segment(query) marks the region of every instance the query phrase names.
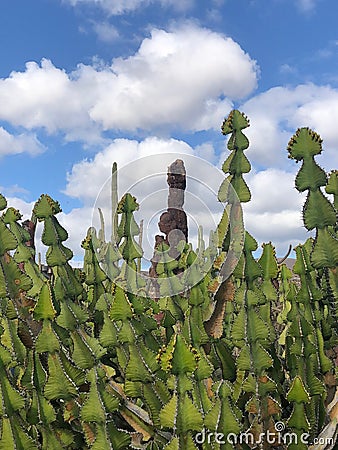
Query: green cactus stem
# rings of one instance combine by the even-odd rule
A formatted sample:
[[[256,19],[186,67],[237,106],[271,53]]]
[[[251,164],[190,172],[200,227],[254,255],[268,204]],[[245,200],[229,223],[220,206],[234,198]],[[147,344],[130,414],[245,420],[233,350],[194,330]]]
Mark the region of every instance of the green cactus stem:
[[[42,237],[42,243],[48,247],[46,255],[46,261],[49,266],[53,268],[53,272],[56,279],[56,294],[59,301],[63,298],[70,296],[74,299],[82,293],[82,286],[80,283],[68,261],[73,257],[73,252],[62,244],[68,237],[68,233],[59,223],[55,215],[61,212],[60,204],[53,200],[49,195],[42,194],[34,207],[33,213],[39,222],[44,221],[44,227]]]
[[[81,247],[85,249],[84,261],[84,265],[83,269],[85,276],[85,282],[88,287],[87,300],[90,305],[90,309],[93,311],[97,302],[101,296],[105,293],[105,288],[103,283],[107,277],[105,273],[101,268],[98,261],[97,254],[94,247],[93,241],[94,233],[95,233],[94,229],[89,229],[87,233],[87,237],[82,243]]]
[[[123,196],[118,205],[117,212],[121,214],[121,218],[117,233],[119,247],[119,251],[124,260],[119,277],[119,282],[125,283],[127,290],[133,292],[139,288],[138,283],[140,279],[137,275],[137,264],[135,260],[142,257],[143,251],[135,240],[135,236],[139,235],[140,231],[139,227],[136,222],[133,215],[139,206],[135,197],[128,193]]]
[[[333,194],[334,199],[333,202],[334,207],[337,212],[338,210],[338,170],[333,170],[329,175],[328,182],[325,188],[326,192],[329,194]]]
[[[13,256],[13,260],[19,265],[32,280],[32,287],[27,292],[27,297],[36,297],[46,280],[40,270],[38,265],[35,261],[35,248],[27,245],[31,239],[29,232],[18,222],[22,217],[18,210],[9,207],[3,215],[4,224],[7,224],[14,235],[18,243]]]
[[[111,206],[112,218],[111,216],[112,226],[111,241],[113,245],[115,245],[117,241],[118,219],[117,213],[118,203],[118,194],[117,171],[117,164],[118,163],[114,162],[112,168],[111,191]]]
[[[243,173],[247,173],[251,170],[251,166],[243,151],[249,147],[249,141],[243,133],[242,130],[249,126],[249,122],[246,116],[237,110],[233,110],[222,124],[222,133],[225,135],[231,134],[228,144],[228,149],[232,152],[223,165],[222,169],[224,173],[229,173],[229,177],[225,181],[220,187],[219,196],[220,201],[228,201],[232,204],[232,194],[228,187],[230,184],[236,193],[240,202],[247,202],[250,200],[251,196],[249,189],[243,178]]]
[[[337,221],[337,216],[334,207],[321,191],[321,187],[327,185],[327,178],[325,172],[318,165],[313,158],[322,152],[322,141],[319,135],[308,128],[299,128],[291,139],[288,146],[289,157],[297,161],[302,161],[302,166],[296,177],[296,187],[298,191],[302,192],[307,190],[308,192],[303,211],[303,218],[304,224],[307,230],[316,229],[316,235],[313,250],[311,256],[312,262],[315,268],[329,267],[333,268],[338,265],[338,241],[332,234],[331,228],[335,226]]]

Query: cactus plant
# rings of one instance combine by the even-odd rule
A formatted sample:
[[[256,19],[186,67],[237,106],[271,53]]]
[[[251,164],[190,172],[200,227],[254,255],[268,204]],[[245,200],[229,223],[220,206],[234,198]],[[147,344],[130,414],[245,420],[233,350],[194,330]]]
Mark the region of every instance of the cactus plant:
[[[188,230],[183,227],[184,240],[175,243],[175,256],[171,254],[167,238],[157,239],[152,270],[162,294],[151,296],[140,274],[141,245],[135,240],[141,229],[133,216],[138,207],[136,198],[128,193],[117,200],[117,166],[112,167],[112,230],[109,243],[105,241],[104,220],[101,213],[101,231],[90,228],[82,244],[85,253],[83,269],[71,267],[72,251],[64,245],[69,235],[56,218],[61,206],[44,193],[33,209],[33,219],[43,223],[42,241],[48,248],[45,258],[53,274],[49,279],[39,271],[31,236],[20,222],[22,216],[0,195],[0,368],[0,449],[117,449],[216,450],[261,448],[305,449],[319,436],[325,436],[332,449],[336,431],[337,285],[337,170],[327,176],[314,159],[323,150],[320,136],[306,128],[299,129],[289,143],[289,156],[303,164],[296,178],[296,189],[307,194],[303,215],[305,227],[316,235],[295,248],[296,260],[292,273],[283,263],[278,263],[273,243],[264,243],[260,258],[256,259],[257,241],[244,229],[241,204],[250,200],[250,191],[242,175],[250,171],[250,164],[244,153],[250,145],[243,131],[250,124],[244,115],[235,109],[223,123],[222,133],[230,136],[227,148],[232,152],[222,167],[227,177],[219,189],[219,200],[224,203],[224,213],[207,246],[200,230],[197,250],[187,241]],[[283,440],[283,427],[293,441]],[[168,184],[172,194],[174,179]],[[306,434],[309,444],[301,442]]]

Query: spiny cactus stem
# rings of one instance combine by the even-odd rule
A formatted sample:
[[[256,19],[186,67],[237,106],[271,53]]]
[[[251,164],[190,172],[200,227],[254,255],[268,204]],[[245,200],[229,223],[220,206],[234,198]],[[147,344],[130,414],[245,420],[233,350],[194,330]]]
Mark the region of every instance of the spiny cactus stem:
[[[117,209],[118,201],[118,197],[117,174],[117,164],[118,163],[114,162],[112,168],[111,191],[111,210],[112,216],[111,218],[112,222],[111,237],[111,241],[114,245],[116,242],[118,223]]]

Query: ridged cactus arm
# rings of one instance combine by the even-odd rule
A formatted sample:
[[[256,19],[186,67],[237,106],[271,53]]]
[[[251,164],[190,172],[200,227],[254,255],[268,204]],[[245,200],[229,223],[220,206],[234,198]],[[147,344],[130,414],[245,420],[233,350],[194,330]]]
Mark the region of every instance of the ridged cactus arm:
[[[118,205],[118,192],[117,169],[117,164],[118,163],[114,162],[112,168],[111,191],[111,211],[112,215],[111,219],[112,225],[111,237],[111,241],[113,245],[116,245],[117,241],[118,219],[117,211]]]
[[[56,420],[56,412],[48,396],[48,388],[45,390],[47,379],[51,388],[50,394],[60,382],[63,399],[67,397],[68,388],[75,394],[74,385],[67,380],[66,374],[60,371],[57,375],[58,379],[53,382],[52,377],[49,377],[46,368],[47,359],[58,359],[62,344],[52,327],[57,313],[54,306],[52,288],[49,282],[45,282],[41,289],[36,303],[32,312],[34,319],[40,326],[40,331],[34,338],[34,344],[28,350],[28,363],[26,367],[21,380],[21,384],[24,390],[32,399],[27,411],[27,420],[31,427],[36,427],[36,431],[41,435],[43,446],[49,445],[52,448],[59,449],[62,445],[62,439],[58,439],[56,431],[53,424]],[[49,375],[52,373],[51,364],[48,369],[50,369]]]
[[[272,312],[277,307],[278,293],[275,283],[277,283],[278,271],[278,267],[275,250],[271,242],[262,245],[264,251],[258,261],[259,264],[262,269],[262,280],[259,286],[265,296],[266,300],[265,304],[261,306],[260,311],[263,319],[269,328],[270,335],[272,340],[275,338],[275,331],[272,319],[276,319]]]
[[[222,380],[215,387],[215,392],[216,400],[205,417],[205,425],[207,429],[214,433],[218,433],[223,436],[222,440],[223,444],[221,448],[225,450],[230,450],[234,448],[233,444],[235,444],[235,437],[240,436],[241,431],[243,430],[242,417],[241,411],[234,405],[233,396],[233,387],[230,382]]]
[[[268,313],[270,300],[266,297],[258,285],[263,273],[266,278],[275,274],[272,262],[271,255],[265,254],[262,261],[264,268],[263,272],[261,267],[255,259],[252,254],[257,248],[257,241],[247,232],[244,247],[244,265],[243,276],[237,289],[234,301],[234,317],[231,329],[230,338],[232,345],[239,353],[236,359],[237,377],[234,386],[237,400],[247,398],[245,411],[249,414],[245,419],[246,426],[257,440],[259,435],[273,429],[274,424],[281,414],[281,407],[279,402],[278,385],[280,377],[275,378],[277,367],[280,367],[280,363],[275,352],[273,351],[275,336],[271,323],[271,318]]]
[[[288,146],[289,157],[297,161],[302,161],[302,166],[296,177],[296,187],[298,191],[302,192],[307,190],[308,192],[303,211],[303,218],[304,224],[307,230],[316,229],[316,236],[311,257],[312,262],[315,268],[329,267],[333,268],[338,265],[338,242],[332,234],[331,228],[337,225],[337,214],[333,206],[323,193],[321,187],[326,186],[327,182],[327,177],[324,171],[315,161],[314,157],[322,152],[322,141],[319,135],[308,128],[299,128],[291,139]]]
[[[330,317],[334,318],[335,325],[333,325],[336,330],[338,330],[338,271],[336,267],[334,268],[324,268],[323,281],[323,286],[322,286],[328,300],[329,308],[329,313]],[[336,211],[337,216],[338,218],[338,170],[333,170],[329,175],[327,184],[325,188],[327,194],[333,194],[333,205]],[[332,231],[335,235],[336,239],[338,239],[338,219],[335,225],[332,229]]]
[[[21,227],[18,222],[22,217],[19,211],[11,207],[5,211],[2,217],[5,224],[9,226],[9,228],[12,232],[16,238],[18,244],[15,252],[13,256],[15,261],[19,263],[25,262],[29,260],[34,254],[33,249],[24,244],[29,240],[30,236],[28,232]]]
[[[18,242],[14,235],[8,228],[5,223],[3,219],[3,215],[0,218],[0,231],[1,235],[0,246],[0,257],[2,257],[10,251],[16,249]],[[7,205],[7,201],[6,203],[5,199],[3,205]]]
[[[175,333],[168,344],[159,354],[159,359],[162,370],[172,375],[168,381],[169,387],[172,392],[171,398],[161,409],[159,417],[161,425],[165,430],[170,430],[171,434],[171,439],[168,445],[178,449],[195,449],[193,433],[200,432],[203,428],[203,416],[201,412],[190,394],[194,387],[195,382],[195,375],[198,365],[199,356],[197,351],[191,347],[180,333]]]
[[[115,280],[120,273],[120,269],[118,263],[121,258],[121,255],[118,250],[117,244],[112,242],[106,242],[103,235],[103,234],[100,229],[97,237],[95,228],[91,228],[91,238],[96,257],[102,269],[106,274],[110,281],[110,286]],[[109,284],[107,281],[105,285]],[[102,219],[103,221],[103,214]]]
[[[142,248],[143,242],[144,223],[144,220],[143,218],[140,222],[140,227],[139,225],[140,230],[138,238],[139,238],[138,241],[139,247]],[[137,271],[140,272],[141,272],[142,264],[142,259],[140,256],[137,260]]]
[[[138,286],[139,281],[139,277],[137,277],[137,259],[143,257],[143,250],[135,240],[135,236],[138,236],[140,231],[139,227],[134,218],[134,212],[137,211],[139,206],[135,198],[129,192],[123,196],[118,205],[117,213],[121,215],[120,223],[117,232],[118,242],[121,242],[119,246],[119,251],[124,260],[119,277],[119,281],[125,284],[127,290],[134,292],[142,286]]]
[[[334,207],[338,214],[338,170],[333,170],[329,175],[328,182],[325,188],[326,192],[326,193],[334,195],[333,196],[333,203]]]
[[[75,299],[82,293],[82,286],[74,272],[68,261],[73,257],[73,252],[68,248],[63,245],[63,242],[68,239],[68,233],[60,224],[55,215],[61,212],[61,208],[58,202],[54,201],[49,195],[42,194],[34,207],[33,212],[39,222],[44,222],[44,226],[42,234],[42,241],[48,248],[46,255],[46,261],[49,266],[53,268],[54,277],[56,277],[55,282],[58,299],[69,297]]]
[[[42,240],[43,244],[49,247],[46,256],[46,261],[49,266],[52,267],[64,265],[74,256],[71,250],[63,246],[62,242],[68,239],[68,233],[59,223],[55,216],[57,214],[61,212],[61,209],[59,203],[55,201],[48,195],[44,194],[39,199],[35,205],[33,211],[39,222],[44,221],[44,227],[42,235]]]
[[[279,336],[278,335],[277,353],[284,362],[286,356],[284,355],[286,340],[287,331],[290,324],[287,319],[288,314],[291,308],[291,304],[290,297],[293,298],[296,296],[296,284],[292,280],[294,277],[294,275],[290,269],[285,264],[281,264],[279,268],[279,296],[278,300],[279,302],[278,313],[275,324],[274,324]]]
[[[13,256],[14,261],[19,265],[32,280],[32,287],[27,292],[27,297],[35,297],[39,292],[46,279],[39,269],[38,265],[35,261],[35,249],[26,243],[30,243],[31,237],[28,231],[19,224],[19,221],[22,217],[19,211],[11,207],[3,214],[3,221],[7,224],[14,235],[18,243]]]
[[[262,275],[262,269],[259,263],[258,263],[252,253],[257,250],[258,246],[257,241],[253,238],[251,234],[246,231],[244,244],[243,253],[245,260],[244,273],[244,277],[249,288],[253,288],[255,280]]]
[[[155,246],[154,255],[152,259],[153,265],[155,269],[157,292],[158,297],[169,297],[179,304],[181,296],[178,294],[184,291],[184,285],[182,279],[177,275],[177,271],[180,267],[179,261],[170,256],[170,247],[163,239]]]
[[[28,292],[32,287],[32,281],[30,277],[20,270],[13,257],[11,256],[10,251],[18,249],[19,243],[13,232],[8,227],[6,223],[6,212],[0,218],[0,298],[8,297],[14,302],[18,300],[22,292]],[[3,200],[3,206],[5,203]]]
[[[7,201],[5,197],[0,193],[0,211],[4,210],[7,206]]]
[[[229,173],[230,175],[220,187],[219,196],[220,201],[224,201],[228,200],[231,204],[231,192],[227,189],[229,183],[235,191],[241,203],[250,201],[251,195],[249,189],[243,178],[243,173],[247,173],[251,170],[251,166],[243,151],[249,147],[249,141],[243,133],[242,130],[249,126],[249,122],[246,116],[237,110],[232,110],[228,117],[223,123],[222,128],[222,133],[225,135],[231,134],[228,144],[228,149],[232,152],[223,165],[222,169],[224,173]]]
[[[296,160],[296,162],[302,161],[302,166],[297,175],[295,182],[297,190],[301,192],[306,190],[317,191],[321,186],[325,186],[327,182],[327,178],[325,172],[315,161],[314,157],[322,153],[322,140],[318,134],[306,127],[299,128],[290,140],[287,149],[289,154],[289,158]]]
[[[89,301],[89,309],[93,312],[95,308],[96,304],[99,299],[105,292],[105,288],[103,283],[107,277],[105,273],[101,268],[98,261],[97,255],[95,251],[93,242],[93,238],[95,231],[94,229],[89,229],[86,237],[83,241],[81,245],[85,251],[84,260],[84,265],[83,269],[85,276],[85,282],[88,287],[87,298],[88,303]]]
[[[80,296],[83,292],[83,287],[73,268],[69,265],[68,261],[72,256],[72,252],[63,245],[68,236],[67,232],[59,223],[54,215],[61,211],[60,205],[48,196],[42,195],[34,208],[34,213],[39,221],[44,221],[42,240],[45,245],[49,246],[46,257],[48,263],[53,269],[55,277],[52,281],[52,290],[46,290],[45,285],[41,290],[35,313],[36,318],[43,321],[42,330],[36,341],[36,351],[46,353],[48,357],[47,365],[48,369],[48,374],[44,389],[44,395],[48,400],[65,399],[65,407],[73,408],[73,397],[77,398],[79,386],[85,384],[83,373],[99,363],[106,351],[92,334],[90,330],[89,315],[80,304]],[[48,323],[52,320],[52,327]]]
[[[31,436],[29,436],[23,424],[23,418],[21,415],[25,408],[25,397],[18,391],[15,379],[13,376],[14,362],[11,353],[1,344],[0,351],[0,370],[1,374],[0,381],[0,398],[1,402],[0,415],[1,430],[0,445],[3,449],[28,448],[32,450],[38,450],[38,445]]]
[[[99,217],[100,221],[100,228],[98,234],[98,238],[101,243],[105,243],[105,225],[104,216],[101,208],[98,208]]]
[[[90,384],[90,389],[83,403],[80,414],[83,429],[86,437],[86,441],[92,450],[111,449],[116,449],[120,450],[130,448],[131,441],[131,437],[129,433],[118,429],[118,426],[113,418],[119,410],[121,406],[121,401],[111,389],[107,389],[105,373],[101,367],[93,368],[88,372],[87,379]],[[106,419],[110,416],[110,420]]]
[[[292,380],[291,385],[287,394],[287,399],[293,406],[292,413],[288,419],[287,426],[295,433],[296,437],[288,447],[289,450],[307,450],[308,446],[301,439],[302,435],[310,430],[310,423],[306,414],[306,405],[310,403],[310,396],[306,389],[301,377],[297,376]]]
[[[246,116],[237,110],[233,110],[222,124],[222,131],[223,135],[231,134],[228,143],[228,149],[232,152],[222,166],[222,171],[229,176],[222,183],[218,192],[218,201],[225,203],[223,214],[217,228],[217,246],[220,250],[211,270],[216,276],[210,284],[210,288],[214,292],[215,308],[206,325],[208,334],[212,335],[211,330],[215,329],[217,322],[223,321],[225,317],[227,321],[231,320],[231,297],[232,281],[230,277],[241,263],[241,258],[245,236],[241,203],[249,201],[251,197],[250,191],[243,178],[243,173],[247,173],[251,170],[251,166],[243,151],[249,147],[249,142],[242,130],[249,126],[249,122]]]
[[[294,268],[294,273],[298,275],[300,282],[298,290],[288,297],[291,304],[291,308],[287,316],[289,323],[286,334],[286,367],[292,378],[298,378],[307,390],[309,397],[303,413],[299,412],[297,414],[304,414],[309,424],[309,432],[312,438],[316,437],[323,426],[326,417],[325,404],[326,391],[324,374],[330,371],[333,365],[325,353],[324,342],[321,326],[322,326],[323,311],[321,307],[321,292],[316,285],[315,274],[310,260],[311,240],[304,245],[295,247],[297,258]],[[302,408],[295,405],[296,409]]]
[[[187,286],[192,286],[188,296],[188,301],[189,307],[186,311],[183,327],[183,334],[185,331],[185,336],[194,347],[198,349],[209,341],[209,338],[205,330],[203,318],[204,312],[206,308],[210,303],[210,297],[205,284],[205,280],[198,282],[200,274],[197,266],[196,268],[197,260],[197,254],[190,249],[187,259],[189,269],[186,273],[184,284]]]
[[[266,283],[270,288],[271,280],[276,279],[278,274],[278,266],[275,249],[271,242],[262,244],[263,250],[262,254],[258,261],[262,269],[262,276],[263,282],[268,282]],[[272,296],[275,298],[275,291],[271,291]],[[271,289],[266,289],[269,291]]]

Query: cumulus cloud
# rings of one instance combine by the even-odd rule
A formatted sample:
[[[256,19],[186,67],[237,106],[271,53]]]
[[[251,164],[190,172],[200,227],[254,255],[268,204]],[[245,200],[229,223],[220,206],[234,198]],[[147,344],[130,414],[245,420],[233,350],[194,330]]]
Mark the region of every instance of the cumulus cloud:
[[[138,222],[144,219],[144,247],[148,260],[152,255],[155,235],[159,233],[158,226],[159,215],[167,208],[168,187],[167,182],[167,167],[178,158],[184,160],[187,173],[187,183],[185,207],[188,217],[190,232],[190,239],[196,246],[198,225],[203,225],[205,231],[204,236],[208,241],[209,231],[216,228],[222,207],[217,200],[217,190],[224,177],[223,173],[204,159],[206,155],[213,161],[217,158],[210,143],[206,143],[193,148],[184,141],[172,139],[160,139],[156,137],[150,137],[142,141],[123,139],[116,139],[108,147],[97,153],[93,159],[85,159],[75,164],[68,175],[65,194],[80,201],[83,205],[66,213],[62,212],[58,216],[59,222],[69,231],[69,238],[65,244],[74,251],[74,260],[80,260],[84,257],[81,242],[90,226],[100,227],[98,208],[102,209],[105,219],[106,235],[109,239],[111,226],[111,169],[114,161],[118,163],[118,182],[119,198],[128,191],[135,196],[140,206],[136,216]],[[21,187],[13,186],[2,190],[8,197],[8,204],[20,210],[25,219],[30,218],[34,202],[29,203],[12,194],[24,193]],[[44,255],[47,249],[39,242],[38,251]],[[37,241],[41,238],[42,225],[40,224],[37,231]]]
[[[305,240],[310,235],[303,226],[302,217],[302,209],[306,196],[300,193],[295,189],[294,184],[295,174],[283,170],[273,169],[268,169],[260,172],[250,174],[246,178],[251,191],[252,197],[251,201],[243,206],[246,227],[251,234],[261,243],[271,241],[276,247],[278,255],[281,255],[287,251],[289,244],[294,246]]]
[[[256,87],[258,66],[233,40],[215,32],[192,25],[186,25],[170,31],[154,29],[149,37],[143,40],[137,52],[128,58],[115,58],[110,65],[79,65],[76,70],[69,74],[53,65],[51,61],[43,59],[41,65],[29,61],[24,72],[12,72],[9,77],[0,80],[0,110],[0,119],[28,129],[43,127],[50,133],[64,132],[67,139],[92,141],[97,139],[102,129],[128,131],[181,128],[194,131],[217,126],[228,111],[232,101],[246,96]]]
[[[257,65],[232,39],[195,25],[187,24],[169,31],[154,29],[134,54],[126,58],[116,58],[109,64],[79,65],[71,74],[56,67],[49,60],[42,60],[41,65],[30,61],[23,72],[12,72],[9,77],[0,80],[0,119],[12,125],[32,130],[43,128],[49,133],[63,132],[68,140],[100,141],[103,129],[125,132],[145,130],[152,134],[163,130],[169,132],[180,127],[187,132],[217,128],[235,102],[243,101],[240,109],[249,116],[252,126],[245,131],[251,144],[247,154],[255,169],[268,169],[261,172],[253,172],[247,178],[254,199],[245,207],[246,226],[259,241],[272,239],[282,254],[290,243],[296,244],[307,236],[301,220],[301,208],[304,200],[293,187],[295,172],[299,167],[287,158],[286,146],[291,136],[299,126],[310,126],[324,138],[324,154],[317,160],[327,170],[338,167],[338,130],[335,123],[338,113],[338,91],[330,86],[302,85],[294,87],[276,87],[244,101],[255,89],[259,72]],[[190,157],[196,154],[215,162],[216,158],[213,146],[209,142],[193,148],[184,141],[149,137],[143,141],[116,139],[92,159],[83,160],[74,165],[67,178],[66,194],[81,201],[83,206],[59,217],[70,233],[68,244],[80,254],[80,243],[87,229],[93,222],[97,225],[97,207],[102,205],[109,225],[109,186],[112,162],[117,161],[119,168],[126,167],[120,193],[129,187],[144,194],[143,208],[159,210],[165,207],[167,189],[165,173],[167,167],[178,154]],[[28,152],[34,155],[44,150],[33,132],[20,135],[12,135],[0,127],[0,154]],[[187,197],[192,218],[206,226],[209,219],[207,207],[204,211],[198,201],[205,195],[200,184],[191,189],[193,196]],[[132,161],[158,154],[161,166],[142,164],[132,167]],[[203,181],[203,166],[187,164],[188,173]],[[160,175],[150,183],[147,177],[149,170]],[[157,231],[157,220],[154,216],[150,221],[154,235]],[[223,179],[212,177],[215,192]],[[135,177],[146,181],[142,184],[135,183]],[[173,157],[163,158],[168,152]],[[31,205],[20,205],[28,210]]]
[[[261,214],[267,211],[273,213],[282,212],[288,210],[295,210],[300,211],[304,200],[304,198],[295,188],[295,174],[278,169],[271,168],[263,171],[250,173],[245,177],[252,193],[252,199],[246,206],[246,211]]]
[[[76,6],[85,4],[100,8],[110,15],[119,15],[131,12],[140,8],[145,7],[150,5],[168,7],[172,7],[178,10],[184,10],[189,8],[194,2],[194,0],[63,0],[74,6]]]
[[[196,155],[209,156],[212,160],[216,159],[213,147],[209,143],[193,148],[183,141],[172,139],[160,139],[153,136],[141,141],[122,139],[117,139],[109,146],[98,154],[91,160],[86,159],[74,165],[69,175],[65,193],[80,200],[87,212],[91,209],[90,214],[85,215],[73,216],[74,220],[80,220],[82,228],[92,226],[99,227],[98,207],[102,209],[106,221],[107,236],[110,236],[111,216],[110,194],[111,190],[111,168],[114,161],[118,163],[118,181],[119,199],[124,193],[129,192],[136,197],[140,207],[135,216],[138,221],[144,219],[144,246],[146,257],[150,258],[152,254],[155,234],[159,234],[158,225],[159,216],[167,207],[168,186],[166,181],[168,166],[178,158],[184,160],[187,173],[187,183],[185,207],[188,217],[190,232],[190,239],[196,244],[198,226],[203,224],[205,240],[208,240],[210,230],[216,228],[222,208],[217,199],[218,187],[224,178],[224,174],[210,163]],[[65,220],[70,220],[70,216],[66,215]]]
[[[137,53],[131,57],[114,59],[111,68],[116,78],[111,78],[110,87],[105,89],[105,95],[100,98],[91,110],[91,117],[102,124],[105,129],[114,128],[135,130],[138,128],[147,129],[158,126],[179,125],[184,128],[194,131],[204,126],[210,127],[211,123],[205,123],[208,117],[216,111],[220,120],[223,115],[219,117],[218,100],[225,98],[235,100],[245,97],[257,86],[257,65],[232,39],[193,25],[188,25],[173,31],[153,30],[150,38],[144,39]],[[217,124],[213,122],[212,126],[219,126],[219,120]]]
[[[22,153],[27,153],[33,156],[37,155],[45,151],[45,148],[38,139],[36,135],[31,133],[23,133],[18,135],[14,135],[10,133],[2,127],[0,127],[0,156],[10,155]]]
[[[197,150],[209,159],[215,160],[215,153],[209,143],[193,148],[184,142],[172,139],[165,140],[152,137],[140,142],[118,139],[91,160],[84,160],[74,165],[72,170],[68,175],[68,183],[65,193],[81,200],[85,206],[86,214],[66,215],[64,221],[71,220],[72,229],[85,229],[92,224],[99,226],[98,206],[102,208],[106,219],[109,237],[110,215],[110,196],[111,166],[113,161],[118,161],[119,175],[119,196],[128,191],[136,196],[140,204],[140,210],[136,215],[138,221],[145,219],[145,234],[144,243],[147,256],[151,256],[154,235],[158,232],[157,224],[160,214],[166,207],[167,195],[166,172],[168,165],[179,156],[185,161],[188,178],[185,207],[190,221],[190,236],[196,245],[197,225],[203,225],[206,239],[210,229],[215,229],[223,206],[216,202],[218,188],[225,176],[221,171],[215,168],[211,169],[194,156]],[[301,212],[305,197],[294,188],[295,169],[292,173],[275,167],[258,172],[254,170],[245,177],[252,194],[252,200],[243,206],[246,227],[254,236],[260,244],[271,240],[276,246],[278,255],[285,253],[289,244],[296,245],[305,240],[310,234],[304,229]],[[79,228],[75,225],[79,219]]]
[[[217,202],[217,190],[226,175],[209,163],[196,157],[196,152],[215,160],[216,156],[211,145],[206,144],[193,148],[183,141],[151,137],[141,141],[118,139],[91,159],[86,159],[75,164],[69,174],[65,194],[82,201],[82,207],[58,215],[60,222],[69,232],[69,238],[65,244],[75,252],[74,261],[82,261],[83,251],[80,246],[88,228],[93,225],[98,229],[100,225],[98,207],[102,208],[106,224],[106,237],[109,238],[111,221],[110,195],[111,179],[111,166],[114,161],[118,161],[118,174],[119,198],[127,191],[135,195],[140,205],[140,209],[135,215],[138,223],[144,218],[144,238],[143,242],[146,259],[151,259],[155,234],[159,233],[158,224],[159,217],[167,205],[167,188],[166,177],[167,167],[177,158],[184,159],[187,172],[187,185],[185,207],[189,220],[189,238],[196,247],[198,226],[203,225],[206,243],[210,229],[216,229],[223,206]],[[294,186],[295,173],[274,168],[258,172],[254,170],[245,176],[252,194],[252,200],[243,206],[246,229],[261,243],[271,241],[275,246],[280,257],[286,252],[289,244],[295,246],[310,236],[303,226],[301,210],[306,196],[298,193]],[[19,209],[28,218],[34,205],[17,198],[9,198],[9,204]],[[39,251],[45,254],[45,248],[39,243]]]
[[[13,196],[7,196],[6,198],[8,207],[13,207],[19,210],[22,215],[22,220],[30,219],[35,202],[27,202],[20,198],[21,197]],[[8,193],[7,189],[3,192]]]
[[[123,139],[116,139],[107,147],[102,151],[97,153],[93,160],[85,159],[73,165],[71,172],[67,176],[67,185],[64,193],[72,197],[77,198],[87,204],[94,202],[105,184],[110,180],[111,174],[112,163],[117,161],[118,169],[126,166],[136,160],[144,158],[151,155],[159,155],[167,153],[180,154],[192,154],[193,150],[187,143],[173,139],[165,140],[154,137],[150,137],[140,142],[135,140]],[[142,173],[135,174],[127,169],[123,172],[124,178],[120,181],[124,184],[122,189],[126,190],[130,187],[136,178],[142,177]],[[138,165],[140,171],[143,166]],[[156,171],[155,167],[151,168]]]
[[[254,97],[243,104],[240,108],[249,116],[251,126],[245,131],[250,141],[250,148],[247,156],[258,166],[265,168],[269,167],[282,168],[291,167],[290,162],[287,158],[286,148],[289,140],[297,128],[308,126],[320,134],[324,141],[324,152],[317,160],[327,170],[338,167],[338,157],[336,149],[338,145],[338,130],[335,124],[338,113],[338,90],[328,86],[317,86],[313,84],[298,85],[294,88],[284,87],[276,87]]]
[[[80,81],[76,79],[72,75],[68,76],[65,71],[57,68],[49,60],[43,59],[40,66],[34,62],[27,63],[25,72],[12,72],[9,77],[0,80],[0,119],[5,120],[15,126],[22,126],[28,129],[45,128],[48,133],[54,133],[61,130],[70,134],[80,134],[89,139],[87,127],[89,120],[88,109],[91,103],[91,96],[95,94],[95,86],[89,86],[85,76]],[[79,67],[78,72],[82,72]],[[86,87],[89,88],[86,93]]]

